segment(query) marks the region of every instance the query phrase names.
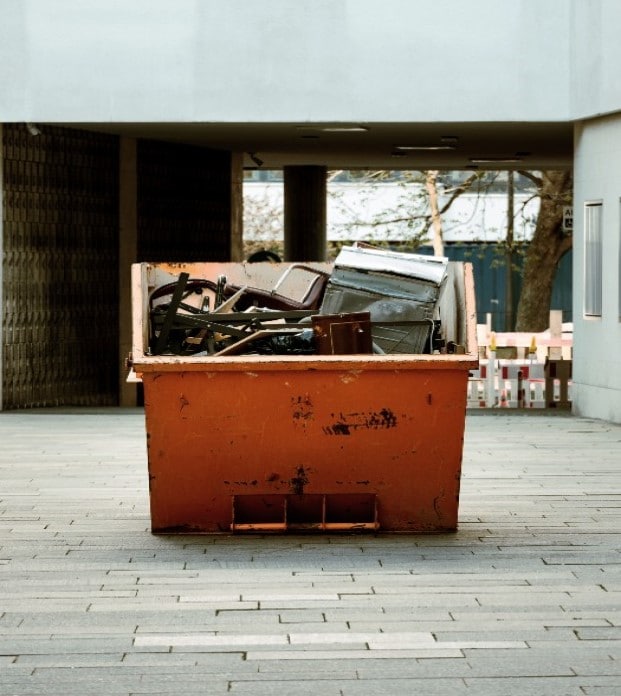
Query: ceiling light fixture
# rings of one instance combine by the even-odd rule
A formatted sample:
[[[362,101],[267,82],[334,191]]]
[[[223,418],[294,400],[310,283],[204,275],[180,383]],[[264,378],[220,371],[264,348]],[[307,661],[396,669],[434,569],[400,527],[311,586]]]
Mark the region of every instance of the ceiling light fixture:
[[[359,132],[366,132],[370,130],[369,127],[357,124],[345,124],[323,125],[300,125],[296,126],[296,130],[316,132],[327,132],[346,133],[350,132],[354,133]]]
[[[469,161],[474,164],[510,164],[522,162],[522,158],[517,156],[509,157],[497,157],[491,156],[489,157],[472,157]]]
[[[447,151],[456,150],[456,144],[438,144],[436,145],[395,145],[394,148],[395,150],[406,151]]]
[[[334,126],[324,126],[320,128],[321,131],[326,132],[365,132],[369,131],[369,128],[364,126],[358,125],[338,125]]]

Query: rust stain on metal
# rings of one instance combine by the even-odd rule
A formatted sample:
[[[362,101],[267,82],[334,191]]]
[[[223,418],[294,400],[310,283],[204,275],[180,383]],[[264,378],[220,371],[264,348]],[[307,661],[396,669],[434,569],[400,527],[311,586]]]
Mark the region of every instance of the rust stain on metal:
[[[299,466],[296,471],[296,475],[290,481],[292,492],[297,495],[302,495],[304,492],[304,487],[309,483],[309,479],[307,475],[307,470],[303,466]]]
[[[314,419],[313,404],[310,395],[306,394],[291,398],[291,403],[293,410],[293,418],[294,424],[305,428],[308,422]]]
[[[442,509],[442,501],[445,497],[445,492],[442,488],[438,495],[434,497],[433,501],[433,505],[434,511],[438,519],[441,520],[443,516]]]
[[[323,427],[323,433],[330,435],[349,435],[358,430],[376,430],[393,428],[397,426],[397,417],[391,409],[384,408],[378,411],[374,411],[358,413],[338,414],[330,414],[336,419],[333,424]]]

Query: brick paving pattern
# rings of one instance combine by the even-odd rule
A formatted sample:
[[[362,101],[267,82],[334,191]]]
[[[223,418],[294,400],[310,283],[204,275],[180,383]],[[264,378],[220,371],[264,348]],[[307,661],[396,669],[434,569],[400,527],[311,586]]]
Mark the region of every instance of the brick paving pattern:
[[[559,414],[471,413],[467,416],[459,532],[439,535],[157,536],[150,534],[143,411],[139,409],[12,411],[0,414],[0,693],[4,696],[174,695],[399,696],[404,694],[490,696],[619,696],[621,689],[621,426]]]

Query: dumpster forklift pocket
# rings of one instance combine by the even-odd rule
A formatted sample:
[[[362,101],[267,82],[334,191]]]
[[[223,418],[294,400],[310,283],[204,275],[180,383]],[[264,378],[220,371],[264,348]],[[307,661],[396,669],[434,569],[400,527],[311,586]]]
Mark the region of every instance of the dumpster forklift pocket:
[[[328,531],[327,532],[375,531],[379,529],[377,498],[375,494],[353,494],[253,494],[232,496],[232,517],[231,532],[238,532]]]

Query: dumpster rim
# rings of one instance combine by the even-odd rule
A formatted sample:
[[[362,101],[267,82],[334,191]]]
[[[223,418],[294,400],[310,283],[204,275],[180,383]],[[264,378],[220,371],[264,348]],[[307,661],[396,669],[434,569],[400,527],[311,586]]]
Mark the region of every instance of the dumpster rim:
[[[133,367],[136,373],[158,372],[201,371],[237,371],[244,369],[263,371],[277,371],[316,370],[320,371],[355,370],[416,370],[420,369],[437,370],[469,370],[479,368],[479,356],[468,354],[452,355],[442,354],[400,355],[357,355],[335,356],[330,355],[294,356],[274,356],[270,355],[209,357],[177,356],[145,356],[133,361]]]

